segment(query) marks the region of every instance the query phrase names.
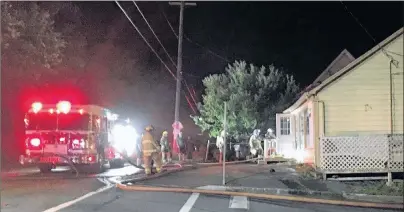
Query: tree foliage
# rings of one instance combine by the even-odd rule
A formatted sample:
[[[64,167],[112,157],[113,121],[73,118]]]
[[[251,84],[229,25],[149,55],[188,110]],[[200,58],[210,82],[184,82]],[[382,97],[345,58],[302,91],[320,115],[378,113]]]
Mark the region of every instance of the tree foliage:
[[[216,137],[223,128],[224,102],[227,102],[227,127],[229,133],[233,136],[238,137],[250,134],[254,129],[259,128],[265,130],[270,127],[274,128],[275,124],[274,120],[276,113],[283,111],[296,95],[299,89],[293,77],[276,68],[272,64],[268,67],[258,67],[243,61],[237,61],[226,68],[226,73],[220,74],[210,75],[203,80],[205,90],[202,103],[199,104],[200,115],[193,117],[195,123],[200,127],[202,131],[207,131],[212,136]]]
[[[7,65],[14,67],[20,67],[24,68],[42,66],[49,68],[54,65],[59,64],[62,60],[62,52],[66,45],[66,41],[62,37],[61,33],[56,31],[54,27],[54,18],[55,14],[44,8],[39,6],[38,2],[7,2],[1,1],[1,34],[2,62],[5,61]]]

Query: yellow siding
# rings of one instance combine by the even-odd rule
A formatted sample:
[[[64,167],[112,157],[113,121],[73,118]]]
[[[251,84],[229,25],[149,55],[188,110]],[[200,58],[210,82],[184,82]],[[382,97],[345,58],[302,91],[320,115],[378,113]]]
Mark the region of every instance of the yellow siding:
[[[379,134],[390,133],[390,78],[389,59],[380,51],[368,58],[348,73],[341,77],[318,93],[318,100],[325,102],[325,122],[323,122],[323,109],[319,106],[320,114],[319,125],[325,124],[325,136],[348,135]],[[399,61],[399,68],[393,67],[394,119],[393,117],[394,129],[394,133],[403,133],[403,119],[404,115],[403,110],[403,56],[403,39],[403,34],[384,48],[387,50],[398,54],[389,53],[395,60]]]

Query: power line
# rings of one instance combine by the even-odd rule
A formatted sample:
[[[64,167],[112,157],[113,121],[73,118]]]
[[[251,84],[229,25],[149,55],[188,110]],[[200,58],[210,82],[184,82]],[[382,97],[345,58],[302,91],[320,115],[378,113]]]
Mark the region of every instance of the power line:
[[[137,27],[129,16],[119,3],[117,0],[115,1],[118,6],[132,25],[136,30],[148,46],[153,52],[164,66],[174,78],[175,79],[177,79],[173,72],[171,70],[161,58],[150,44],[144,36],[140,31],[138,27]],[[196,114],[195,110],[192,105],[190,105],[191,108]],[[185,95],[186,97],[186,94]]]
[[[152,32],[154,36],[162,47],[164,51],[167,55],[170,60],[174,66],[175,68],[176,66],[176,65],[172,58],[160,40],[149,23],[141,10],[135,1],[133,1],[134,4],[141,15],[144,21],[145,21],[149,28]]]
[[[159,43],[170,60],[175,68],[176,68],[176,65],[172,58],[160,40],[156,34],[152,27],[143,13],[140,8],[134,0],[133,2],[136,7],[138,11],[141,15],[144,21],[145,21],[149,28],[152,32],[154,36]],[[194,97],[191,92],[187,83],[185,79],[183,79],[185,86],[186,86],[189,93],[190,94],[193,101],[196,106],[196,102]],[[186,98],[188,99],[187,95]]]
[[[157,53],[144,36],[140,31],[138,27],[136,26],[132,20],[128,15],[124,9],[122,7],[117,0],[115,0],[116,3],[121,10],[125,15],[132,25],[136,30],[148,46],[153,52],[165,67],[174,78],[176,79],[176,76],[174,74],[166,64]]]
[[[224,61],[228,63],[230,62],[229,60],[222,56],[207,48],[196,42],[192,40],[188,37],[185,35],[184,34],[184,38],[189,42],[201,48],[206,50],[207,52]],[[163,9],[160,8],[161,11],[163,15],[171,30],[177,39],[178,39],[178,35],[176,33],[172,25]]]
[[[187,89],[195,105],[197,105],[195,98],[190,89],[185,79],[182,81],[184,82]]]
[[[359,20],[348,8],[343,2],[344,1],[340,0],[340,2],[343,6],[345,9],[356,22],[366,33],[371,40],[379,47],[385,56],[391,60],[395,61],[395,60],[392,56],[388,54],[386,50],[381,46],[380,45],[372,35],[367,29]]]

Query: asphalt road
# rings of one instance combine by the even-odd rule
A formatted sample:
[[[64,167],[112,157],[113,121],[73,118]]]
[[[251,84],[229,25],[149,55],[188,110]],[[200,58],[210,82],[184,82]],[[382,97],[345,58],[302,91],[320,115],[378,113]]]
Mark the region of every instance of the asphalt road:
[[[2,173],[2,177],[0,186],[1,190],[1,211],[10,212],[20,212],[24,211],[35,212],[41,212],[58,205],[72,200],[97,190],[105,186],[102,180],[110,177],[128,175],[140,171],[132,166],[128,166],[120,169],[111,169],[106,172],[96,176],[81,175],[77,178],[72,174],[70,170],[64,167],[59,167],[54,173],[46,174],[40,174],[36,168],[31,168],[16,170],[10,172]]]
[[[116,188],[112,188],[108,190],[98,193],[75,204],[61,210],[59,212],[87,212],[91,211],[104,212],[118,211],[133,212],[154,212],[158,211],[171,212],[233,212],[240,211],[263,212],[337,212],[345,211],[356,212],[379,212],[384,211],[362,208],[354,208],[333,206],[312,204],[307,204],[292,202],[277,202],[254,200],[249,199],[245,197],[237,197],[215,196],[199,194],[171,193],[147,192],[139,192],[123,191]]]
[[[12,212],[28,211],[33,212],[87,212],[91,211],[104,212],[114,211],[119,212],[154,212],[158,211],[171,212],[233,212],[237,211],[266,212],[271,211],[284,212],[335,212],[339,211],[362,212],[380,212],[385,210],[375,210],[359,208],[353,208],[291,202],[262,201],[243,197],[216,196],[200,194],[145,192],[137,192],[123,191],[102,181],[111,177],[136,173],[140,170],[130,166],[119,169],[113,169],[96,176],[82,176],[75,178],[71,171],[60,169],[55,173],[44,175],[39,174],[35,169],[2,174],[1,189],[1,211]],[[195,187],[207,185],[219,179],[217,175],[219,171],[214,167],[186,172],[178,173],[153,180],[146,184],[179,184]],[[245,168],[229,166],[229,170],[233,170],[233,174],[242,179],[246,176],[251,176],[252,169],[247,166]],[[259,175],[252,181],[269,181],[277,186],[282,186],[275,180],[278,176],[290,172],[286,170],[278,169],[279,172],[268,178]],[[179,178],[180,174],[192,179],[187,181]],[[237,183],[242,183],[238,178]]]

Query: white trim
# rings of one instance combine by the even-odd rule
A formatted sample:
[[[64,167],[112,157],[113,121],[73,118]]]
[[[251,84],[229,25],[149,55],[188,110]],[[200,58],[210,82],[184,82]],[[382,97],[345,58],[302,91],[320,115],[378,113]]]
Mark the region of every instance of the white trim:
[[[309,92],[310,95],[315,94],[322,90],[322,88],[326,87],[327,86],[332,82],[353,69],[364,61],[369,57],[378,52],[383,47],[387,45],[395,40],[401,35],[403,34],[403,30],[404,28],[400,28],[400,29],[387,38],[377,45],[355,60],[340,70],[330,77],[328,78],[322,83],[314,88],[310,91]]]
[[[346,57],[350,60],[350,62],[354,61],[355,59],[350,53],[350,52],[345,49],[329,64],[329,65],[314,81],[313,83],[314,85],[319,82],[320,78],[327,74],[332,74],[329,77],[333,75],[335,73],[329,73],[331,68],[345,56]],[[339,71],[338,69],[337,71]]]
[[[377,45],[358,58],[356,59],[340,70],[336,72],[336,73],[329,77],[320,84],[308,91],[302,94],[298,100],[291,106],[282,112],[285,113],[289,113],[296,109],[297,108],[302,104],[307,101],[307,99],[313,95],[315,95],[335,80],[342,76],[353,69],[358,65],[381,49],[381,47],[383,47],[394,41],[396,39],[401,35],[403,34],[403,30],[404,28],[400,28],[399,30],[394,33]]]

